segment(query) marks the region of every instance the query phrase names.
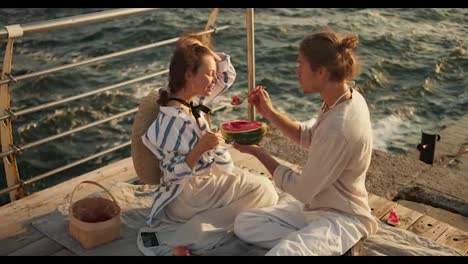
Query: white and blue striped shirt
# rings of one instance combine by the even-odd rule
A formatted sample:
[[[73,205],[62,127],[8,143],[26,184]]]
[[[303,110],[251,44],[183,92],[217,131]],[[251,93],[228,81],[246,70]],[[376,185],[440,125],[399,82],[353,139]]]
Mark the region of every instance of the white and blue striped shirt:
[[[151,224],[153,219],[166,205],[180,194],[188,178],[209,172],[212,166],[216,166],[222,171],[228,173],[232,172],[233,164],[230,154],[226,149],[218,148],[205,152],[192,170],[186,163],[186,157],[209,128],[203,111],[199,119],[200,128],[192,116],[180,107],[168,106],[161,106],[160,111],[156,119],[151,125],[142,137],[143,144],[160,160],[161,176],[160,184],[153,197],[153,202],[151,212],[146,223]],[[218,53],[222,59],[217,65],[217,82],[211,96],[206,98],[194,98],[194,104],[207,104],[212,100],[223,93],[231,86],[235,79],[236,73],[230,61],[230,57],[223,53]]]

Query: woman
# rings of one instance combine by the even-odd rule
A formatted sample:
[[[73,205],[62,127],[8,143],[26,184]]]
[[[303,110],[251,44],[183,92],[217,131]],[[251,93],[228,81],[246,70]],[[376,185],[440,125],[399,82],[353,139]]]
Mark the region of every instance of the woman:
[[[159,115],[142,138],[143,143],[153,152],[160,161],[160,167],[162,172],[161,183],[156,191],[150,215],[147,223],[152,225],[158,233],[159,243],[164,246],[151,251],[155,254],[168,254],[168,250],[176,246],[185,246],[199,253],[212,248],[226,237],[227,231],[232,231],[235,217],[242,209],[267,207],[276,204],[278,197],[273,185],[266,177],[254,176],[235,168],[229,152],[218,145],[223,139],[214,131],[210,131],[205,115],[210,110],[202,103],[207,103],[226,90],[234,82],[235,72],[228,55],[221,53],[216,54],[194,37],[185,37],[178,43],[170,64],[168,89],[161,90],[158,102],[161,106]],[[165,235],[163,231],[173,231]]]
[[[278,163],[262,147],[235,145],[240,151],[251,154],[258,158],[271,173],[277,186],[298,200],[284,205],[278,205],[270,208],[247,210],[236,217],[235,230],[236,235],[246,241],[270,250],[266,255],[342,255],[360,240],[376,232],[377,222],[371,214],[365,183],[366,173],[371,161],[372,143],[371,123],[368,108],[363,96],[350,85],[358,70],[357,61],[352,51],[358,43],[357,37],[353,35],[342,37],[331,31],[324,31],[306,37],[300,44],[298,59],[297,77],[304,94],[319,93],[324,102],[316,122],[296,123],[274,109],[268,94],[262,87],[256,87],[257,93],[249,98],[261,115],[267,119],[287,137],[309,151],[307,161],[301,174]]]

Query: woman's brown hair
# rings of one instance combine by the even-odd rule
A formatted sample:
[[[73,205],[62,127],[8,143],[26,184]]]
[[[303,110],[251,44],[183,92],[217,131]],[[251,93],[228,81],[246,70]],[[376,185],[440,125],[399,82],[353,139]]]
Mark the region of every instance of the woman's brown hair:
[[[159,98],[157,102],[158,104],[163,106],[167,105],[168,99],[170,95],[179,91],[186,86],[186,79],[187,73],[196,74],[202,63],[203,56],[213,56],[213,51],[200,43],[197,40],[190,37],[185,37],[180,39],[172,56],[169,68],[169,79],[168,90],[162,89],[159,90]]]

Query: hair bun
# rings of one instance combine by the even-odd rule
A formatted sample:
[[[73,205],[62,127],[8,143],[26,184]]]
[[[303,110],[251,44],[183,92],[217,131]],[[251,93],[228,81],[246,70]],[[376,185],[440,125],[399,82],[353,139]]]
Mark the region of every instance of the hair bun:
[[[168,90],[165,89],[167,88],[162,88],[158,90],[159,98],[158,96],[157,102],[159,105],[164,106],[167,104],[169,98],[169,94]]]
[[[359,42],[358,37],[355,35],[348,35],[350,36],[345,36],[340,42],[338,46],[338,48],[342,51],[352,50],[352,49],[356,48],[356,47]]]
[[[169,94],[166,88],[162,88],[158,90],[159,95],[162,96],[160,95],[165,96],[167,95],[168,97]]]

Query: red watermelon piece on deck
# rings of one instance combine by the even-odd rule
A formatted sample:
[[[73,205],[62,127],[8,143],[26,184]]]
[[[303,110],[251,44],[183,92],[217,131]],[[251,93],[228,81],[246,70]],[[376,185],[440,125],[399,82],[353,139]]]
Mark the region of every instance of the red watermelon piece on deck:
[[[393,226],[396,226],[400,224],[400,220],[397,214],[394,210],[395,209],[391,209],[390,213],[387,219],[387,223]]]
[[[172,255],[175,256],[189,256],[191,255],[190,251],[187,247],[183,246],[177,246],[173,251]]]

